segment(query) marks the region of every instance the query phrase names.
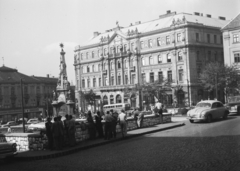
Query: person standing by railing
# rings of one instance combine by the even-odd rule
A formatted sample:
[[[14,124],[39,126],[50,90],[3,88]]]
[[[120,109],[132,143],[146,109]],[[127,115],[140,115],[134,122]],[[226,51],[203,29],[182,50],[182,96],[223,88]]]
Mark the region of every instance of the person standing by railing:
[[[120,125],[121,129],[122,137],[123,138],[126,136],[127,132],[127,127],[126,114],[125,114],[123,109],[122,109],[120,114],[118,116],[118,121]]]

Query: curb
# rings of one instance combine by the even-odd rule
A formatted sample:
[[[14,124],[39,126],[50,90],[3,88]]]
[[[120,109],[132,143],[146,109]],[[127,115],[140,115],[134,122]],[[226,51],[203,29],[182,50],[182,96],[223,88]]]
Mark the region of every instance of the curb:
[[[121,138],[113,139],[115,140],[106,141],[94,144],[89,145],[82,147],[77,147],[73,149],[68,150],[59,152],[52,154],[44,155],[40,156],[22,157],[16,157],[12,160],[19,161],[28,161],[41,160],[54,158],[63,156],[67,155],[80,151],[95,147],[97,147],[103,145],[125,140],[140,136],[144,135],[145,134],[149,134],[157,132],[166,130],[171,129],[182,126],[186,125],[183,123],[181,123],[176,125],[167,127],[166,128],[162,128],[150,131],[140,133],[132,135],[129,135],[123,139]]]

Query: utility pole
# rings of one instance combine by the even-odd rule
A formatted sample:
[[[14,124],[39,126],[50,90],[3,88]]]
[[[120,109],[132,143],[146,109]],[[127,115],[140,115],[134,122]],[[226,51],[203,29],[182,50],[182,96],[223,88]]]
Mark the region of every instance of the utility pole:
[[[23,91],[22,82],[22,78],[20,81],[21,92],[22,100],[22,110],[23,124],[23,131],[25,134],[25,123],[24,110],[24,105],[23,98],[24,100],[23,95]]]

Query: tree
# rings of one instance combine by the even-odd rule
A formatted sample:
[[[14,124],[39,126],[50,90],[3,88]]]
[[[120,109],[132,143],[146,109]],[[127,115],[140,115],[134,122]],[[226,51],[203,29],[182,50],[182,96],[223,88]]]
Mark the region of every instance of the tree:
[[[95,103],[96,95],[91,88],[89,91],[83,92],[84,98],[88,104],[93,105]]]
[[[167,94],[165,93],[166,89],[172,88],[171,87],[172,82],[167,79],[161,78],[163,79],[155,80],[154,82],[150,83],[145,83],[141,85],[140,84],[136,84],[135,87],[132,88],[128,86],[125,87],[123,91],[124,91],[124,93],[130,96],[132,94],[139,94],[137,93],[142,92],[142,96],[145,97],[143,96],[151,97],[155,99],[160,100],[161,98],[161,96],[165,96]]]
[[[232,65],[230,66],[219,63],[215,63],[211,62],[204,67],[200,75],[200,77],[199,79],[201,83],[205,90],[212,91],[217,88],[223,89],[224,88],[237,89],[239,85],[240,81],[239,76],[239,70],[238,70],[236,65]]]

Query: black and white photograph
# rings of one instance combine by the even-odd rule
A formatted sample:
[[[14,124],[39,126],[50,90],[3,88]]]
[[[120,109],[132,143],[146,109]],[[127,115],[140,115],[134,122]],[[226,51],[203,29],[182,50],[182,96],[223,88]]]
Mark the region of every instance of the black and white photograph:
[[[0,171],[7,171],[198,171],[240,171],[240,0],[0,0]]]

